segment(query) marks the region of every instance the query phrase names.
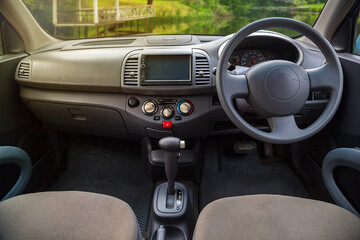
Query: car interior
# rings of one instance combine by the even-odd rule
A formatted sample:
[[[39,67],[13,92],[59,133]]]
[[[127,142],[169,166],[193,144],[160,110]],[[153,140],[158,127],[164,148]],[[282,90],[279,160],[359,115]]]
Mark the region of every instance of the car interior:
[[[143,240],[265,239],[360,239],[360,63],[358,35],[360,2],[355,0],[327,0],[313,25],[292,17],[272,16],[250,21],[229,34],[152,34],[148,33],[98,37],[65,39],[49,33],[22,0],[0,0],[0,239],[125,239]],[[72,18],[62,18],[61,11],[56,9],[61,0],[43,0],[51,7],[55,33],[62,34]],[[143,8],[153,14],[163,1],[155,0]],[[85,11],[95,16],[93,21],[102,21],[103,15],[94,10]],[[94,31],[86,30],[86,34],[101,35],[97,25]],[[116,7],[117,21],[122,10]],[[77,22],[89,15],[79,15]],[[289,37],[288,30],[298,33]],[[98,7],[98,1],[94,0],[94,9]],[[39,2],[27,0],[32,4]]]

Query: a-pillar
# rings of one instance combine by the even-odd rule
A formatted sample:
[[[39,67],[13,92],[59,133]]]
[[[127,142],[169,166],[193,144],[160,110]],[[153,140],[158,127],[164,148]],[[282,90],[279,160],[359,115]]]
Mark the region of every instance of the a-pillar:
[[[96,26],[99,22],[98,11],[98,0],[94,0],[94,22]]]
[[[52,20],[54,27],[54,35],[58,34],[57,33],[56,30],[56,26],[58,22],[57,15],[57,0],[53,0],[53,10],[52,14],[53,12]]]
[[[94,0],[93,6],[94,8],[94,23],[96,27],[96,37],[99,37],[99,27],[98,22],[99,24],[98,11],[98,1],[96,0]]]
[[[81,4],[81,0],[78,0],[78,20],[80,24],[82,22],[81,7],[82,7]]]

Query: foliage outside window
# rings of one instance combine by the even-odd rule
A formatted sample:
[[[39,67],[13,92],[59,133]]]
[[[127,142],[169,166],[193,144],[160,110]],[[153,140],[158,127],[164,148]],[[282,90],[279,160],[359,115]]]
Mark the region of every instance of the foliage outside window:
[[[357,22],[356,31],[354,35],[356,36],[354,47],[354,53],[358,55],[360,55],[360,11],[359,13]]]
[[[324,5],[326,0],[96,0],[23,0],[35,18],[47,32],[59,38],[72,39],[147,34],[191,34],[224,35],[233,33],[253,21],[268,17],[287,17],[299,20],[308,24],[313,25]],[[284,31],[285,34],[291,35],[290,31]]]

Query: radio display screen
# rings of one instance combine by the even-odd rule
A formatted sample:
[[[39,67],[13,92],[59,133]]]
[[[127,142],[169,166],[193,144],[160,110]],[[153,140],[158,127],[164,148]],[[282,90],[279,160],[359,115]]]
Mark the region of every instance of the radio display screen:
[[[143,63],[145,64],[143,72],[142,83],[167,84],[165,83],[173,84],[187,84],[191,83],[191,77],[190,73],[191,65],[191,55],[146,55]]]

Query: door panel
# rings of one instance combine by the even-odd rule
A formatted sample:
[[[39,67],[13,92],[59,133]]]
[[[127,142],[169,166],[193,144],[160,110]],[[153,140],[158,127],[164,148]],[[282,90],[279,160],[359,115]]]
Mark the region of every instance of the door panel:
[[[344,75],[344,88],[342,100],[331,127],[331,132],[336,145],[336,147],[353,147],[360,146],[360,76],[360,56],[352,54],[347,53],[339,54],[343,69]]]
[[[14,78],[14,75],[18,64],[27,54],[23,52],[22,42],[7,23],[0,15],[0,65],[0,146],[14,146],[19,147],[26,151],[32,160],[33,166],[36,166],[44,157],[48,151],[46,140],[46,135],[41,123],[31,114],[19,97],[19,89]],[[5,195],[16,181],[19,174],[19,170],[15,165],[0,165],[0,199]],[[33,178],[39,180],[39,176],[34,175]],[[6,44],[6,41],[11,41],[11,44]],[[44,171],[36,175],[43,175]]]

